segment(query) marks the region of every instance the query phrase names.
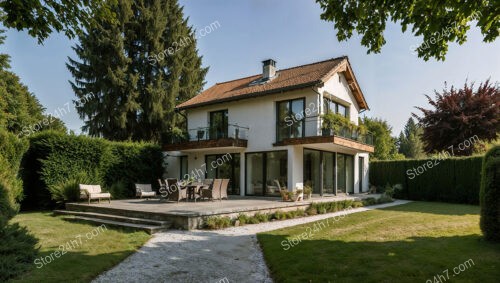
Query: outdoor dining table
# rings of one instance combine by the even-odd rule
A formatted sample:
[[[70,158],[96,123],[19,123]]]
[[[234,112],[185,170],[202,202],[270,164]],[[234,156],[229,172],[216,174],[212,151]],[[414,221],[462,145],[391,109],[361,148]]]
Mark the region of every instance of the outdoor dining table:
[[[194,199],[195,203],[196,202],[196,198],[195,195],[203,185],[202,183],[197,183],[195,182],[193,183],[182,186],[187,189],[187,193],[188,199]]]

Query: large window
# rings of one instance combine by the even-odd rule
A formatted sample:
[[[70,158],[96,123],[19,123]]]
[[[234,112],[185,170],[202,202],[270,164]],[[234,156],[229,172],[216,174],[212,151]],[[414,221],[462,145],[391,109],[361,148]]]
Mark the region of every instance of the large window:
[[[273,152],[250,153],[246,154],[246,195],[267,196],[280,196],[279,188],[286,188],[287,182],[287,151],[271,151]]]
[[[230,179],[228,187],[228,194],[236,195],[240,194],[240,153],[230,153],[232,154],[218,155],[206,155],[205,159],[206,161],[206,179]]]
[[[326,97],[323,98],[323,103],[324,113],[328,113],[330,111],[333,113],[338,113],[345,117],[349,118],[349,107],[336,102]]]
[[[353,156],[339,153],[316,150],[308,149],[304,149],[303,168],[303,178],[304,184],[312,187],[314,194],[319,194],[354,193],[354,161]]]
[[[185,179],[185,178],[188,173],[188,157],[186,156],[181,156],[180,159],[180,180]]]
[[[228,110],[222,110],[220,111],[210,112],[210,130],[209,128],[210,139],[214,139],[227,138],[228,136]]]
[[[305,99],[303,98],[291,100],[278,102],[277,105],[277,123],[276,127],[277,137],[277,142],[281,141],[286,138],[290,138],[303,137],[305,130],[304,116],[305,110]]]
[[[304,185],[310,186],[313,190],[313,194],[321,194],[320,174],[321,166],[321,152],[317,150],[304,149],[304,157],[303,161],[304,165],[303,170]]]

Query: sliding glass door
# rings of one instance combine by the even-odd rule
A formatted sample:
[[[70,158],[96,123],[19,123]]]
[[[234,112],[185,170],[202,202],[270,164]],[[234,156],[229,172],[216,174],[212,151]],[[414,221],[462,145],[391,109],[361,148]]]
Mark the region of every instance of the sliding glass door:
[[[324,151],[308,149],[304,149],[303,166],[303,178],[304,184],[312,187],[314,194],[319,194],[354,193],[354,157],[350,155]]]
[[[235,195],[240,195],[240,153],[232,153],[230,159],[228,159],[227,155],[206,155],[205,159],[206,161],[206,175],[205,173],[207,179],[230,179],[228,187],[228,194]]]
[[[304,149],[303,168],[303,173],[304,185],[311,186],[313,194],[321,194],[320,174],[321,166],[321,152],[317,150]]]
[[[275,151],[271,152],[251,153],[246,154],[246,195],[265,196],[280,196],[280,189],[286,187],[287,181],[287,151]]]
[[[354,157],[351,155],[342,154],[338,153],[337,156],[337,191],[340,193],[354,193]]]
[[[335,160],[335,153],[331,152],[323,152],[323,194],[335,194]]]

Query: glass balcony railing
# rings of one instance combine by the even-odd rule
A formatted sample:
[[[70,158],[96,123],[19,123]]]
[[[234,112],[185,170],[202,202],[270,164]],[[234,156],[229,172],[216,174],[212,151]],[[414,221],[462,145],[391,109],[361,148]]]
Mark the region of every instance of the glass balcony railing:
[[[235,139],[248,140],[248,134],[249,128],[235,124],[228,124],[227,127],[221,126],[211,126],[194,128],[188,130],[184,137],[175,139],[174,143],[178,143],[188,141],[203,141],[223,139],[228,139],[226,138]]]
[[[336,131],[332,129],[323,129],[321,130],[322,136],[337,136],[345,138],[366,144],[371,145],[373,145],[374,139],[373,140],[373,135],[370,133],[363,133],[363,134],[356,130],[353,130],[346,127],[343,127]]]

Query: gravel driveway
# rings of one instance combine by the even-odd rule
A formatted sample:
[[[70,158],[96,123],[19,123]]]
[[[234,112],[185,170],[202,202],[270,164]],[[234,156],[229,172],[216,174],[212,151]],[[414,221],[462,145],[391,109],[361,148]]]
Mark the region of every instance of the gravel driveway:
[[[265,264],[262,253],[256,239],[256,233],[268,231],[316,221],[332,217],[344,212],[338,212],[302,218],[235,227],[216,231],[195,230],[191,231],[172,230],[167,232],[154,234],[153,238],[135,253],[110,270],[100,275],[94,282],[221,282],[272,282],[269,272]],[[350,210],[347,214],[403,204],[410,202],[398,200],[394,202],[365,208],[358,208]]]

